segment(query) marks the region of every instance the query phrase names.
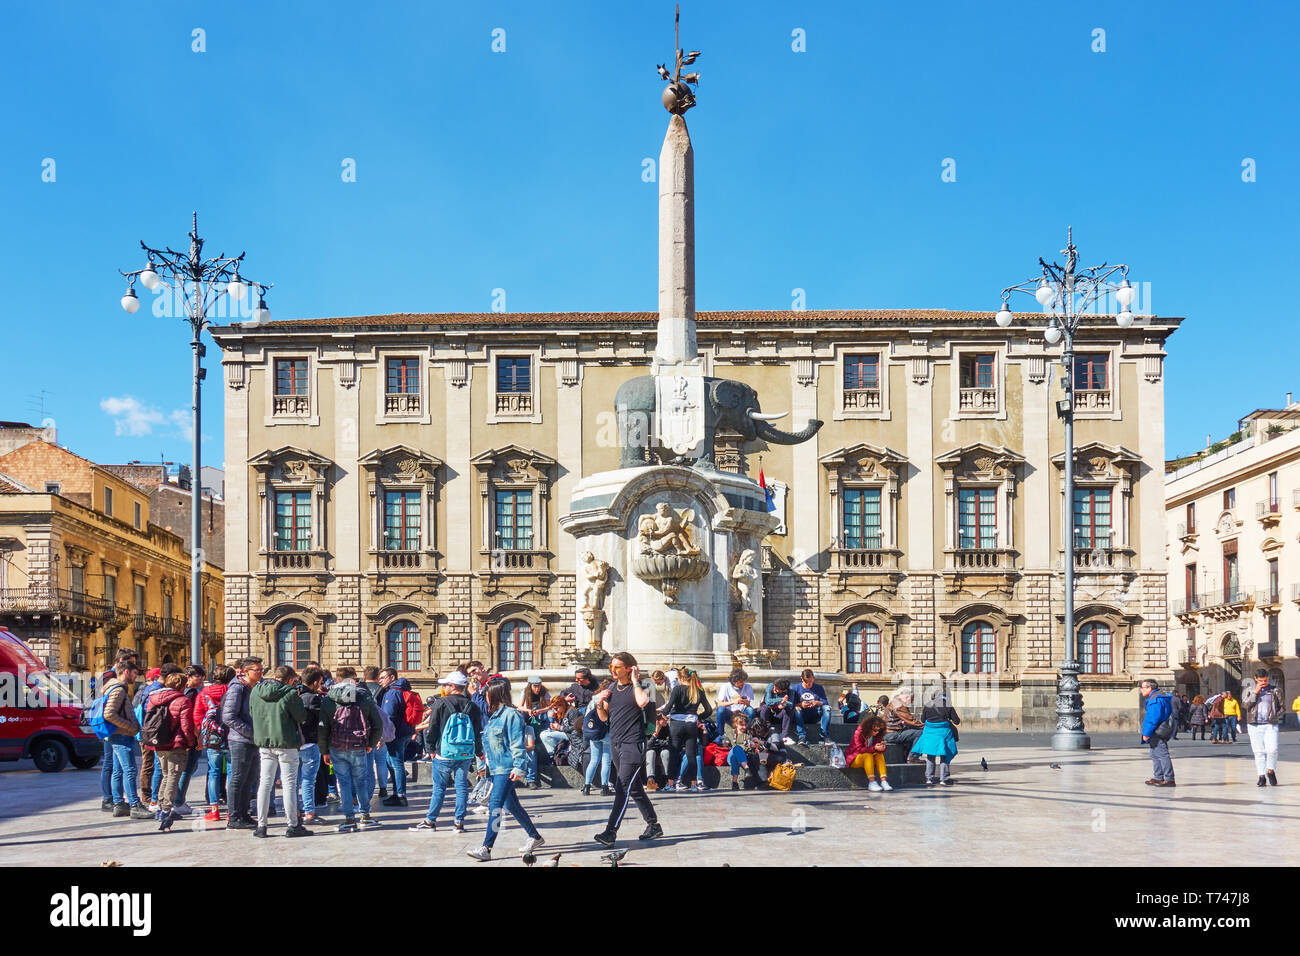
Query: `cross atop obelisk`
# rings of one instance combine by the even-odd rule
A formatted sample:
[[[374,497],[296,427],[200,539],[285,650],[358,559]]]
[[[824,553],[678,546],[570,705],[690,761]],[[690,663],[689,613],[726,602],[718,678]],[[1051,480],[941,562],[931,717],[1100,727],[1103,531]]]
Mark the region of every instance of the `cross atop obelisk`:
[[[660,76],[669,82],[662,96],[664,107],[672,114],[659,159],[659,284],[657,338],[654,361],[655,367],[698,365],[699,359],[696,342],[695,310],[693,149],[683,114],[696,104],[691,86],[699,81],[698,73],[682,74],[682,67],[694,63],[701,51],[684,52],[679,43],[678,25],[680,10],[678,6],[675,18],[675,71],[670,74],[665,65],[657,65]]]

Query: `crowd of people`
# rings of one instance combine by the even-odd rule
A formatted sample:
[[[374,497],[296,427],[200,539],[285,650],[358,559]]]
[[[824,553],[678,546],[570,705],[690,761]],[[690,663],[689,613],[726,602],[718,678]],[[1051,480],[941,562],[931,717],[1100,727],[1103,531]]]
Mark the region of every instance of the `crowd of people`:
[[[261,658],[249,657],[211,669],[165,664],[142,675],[137,654],[123,648],[90,712],[91,727],[104,739],[101,808],[117,817],[156,820],[161,831],[205,808],[204,825],[224,825],[267,837],[279,783],[286,837],[305,837],[326,824],[345,834],[383,825],[372,814],[376,806],[404,807],[423,762],[432,776],[428,811],[411,831],[435,831],[449,791],[454,791],[453,830],[464,833],[469,813],[488,814],[483,843],[469,855],[489,860],[503,814],[511,813],[527,836],[526,853],[544,844],[519,798],[518,788],[539,788],[546,765],[571,765],[582,774],[581,794],[614,798],[606,827],[593,839],[611,846],[629,806],[635,804],[647,824],[641,839],[650,841],[663,833],[647,793],[706,792],[705,766],[715,767],[732,788],[790,789],[796,765],[788,748],[828,739],[833,704],[809,669],[797,681],[778,679],[757,694],[744,669],[734,669],[712,703],[695,670],[654,671],[645,682],[631,654],[614,654],[608,678],[600,682],[583,666],[563,693],[550,694],[539,675],[529,675],[516,705],[508,678],[470,660],[439,679],[439,693],[423,700],[396,669],[337,667],[330,673],[312,661],[300,673],[283,664],[267,674]],[[846,750],[831,746],[831,766],[863,770],[870,791],[889,791],[885,753],[892,746],[910,762],[924,763],[927,786],[950,786],[961,718],[943,691],[932,692],[917,715],[914,691],[904,688],[865,707],[855,686],[836,699],[842,722],[856,725]],[[1141,683],[1146,705],[1141,738],[1151,747],[1155,786],[1175,786],[1168,742],[1180,730],[1213,728],[1215,742],[1231,742],[1242,719],[1254,750],[1261,785],[1276,784],[1277,730],[1284,717],[1281,696],[1263,670],[1239,702],[1229,693],[1206,699],[1161,693],[1154,680]],[[199,810],[189,806],[191,786],[201,788]],[[206,758],[206,775],[194,784],[200,757]]]

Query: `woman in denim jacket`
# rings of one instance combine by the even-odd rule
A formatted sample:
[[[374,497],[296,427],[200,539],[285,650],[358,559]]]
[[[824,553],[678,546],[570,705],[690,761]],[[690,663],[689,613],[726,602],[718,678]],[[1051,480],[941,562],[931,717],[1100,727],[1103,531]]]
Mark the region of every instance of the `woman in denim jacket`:
[[[492,847],[499,831],[503,812],[508,810],[529,837],[520,850],[525,856],[545,843],[517,798],[516,785],[525,779],[527,771],[527,755],[524,739],[525,720],[510,703],[509,683],[497,682],[488,684],[486,698],[488,716],[482,739],[487,769],[492,785],[489,801],[488,825],[482,846],[466,853],[479,862],[490,860]]]

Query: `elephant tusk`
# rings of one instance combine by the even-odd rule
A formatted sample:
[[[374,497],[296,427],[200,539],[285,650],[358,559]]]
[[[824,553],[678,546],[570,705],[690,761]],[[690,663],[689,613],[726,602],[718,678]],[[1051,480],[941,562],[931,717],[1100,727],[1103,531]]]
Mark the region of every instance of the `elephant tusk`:
[[[753,419],[761,421],[777,421],[787,416],[790,412],[774,413],[768,414],[760,413],[751,409],[746,413]]]

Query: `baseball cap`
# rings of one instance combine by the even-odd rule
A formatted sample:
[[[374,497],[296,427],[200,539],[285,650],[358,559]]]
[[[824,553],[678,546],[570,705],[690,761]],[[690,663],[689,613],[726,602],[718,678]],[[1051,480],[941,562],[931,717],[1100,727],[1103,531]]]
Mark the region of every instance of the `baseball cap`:
[[[531,684],[539,685],[543,683],[541,676],[537,674],[530,674],[527,680],[528,683]]]
[[[146,679],[152,679],[157,678],[161,676],[161,668],[156,667],[149,669],[146,673]]]
[[[465,675],[458,670],[453,670],[440,680],[439,683],[445,685],[450,685],[462,687],[467,686],[468,680]]]

